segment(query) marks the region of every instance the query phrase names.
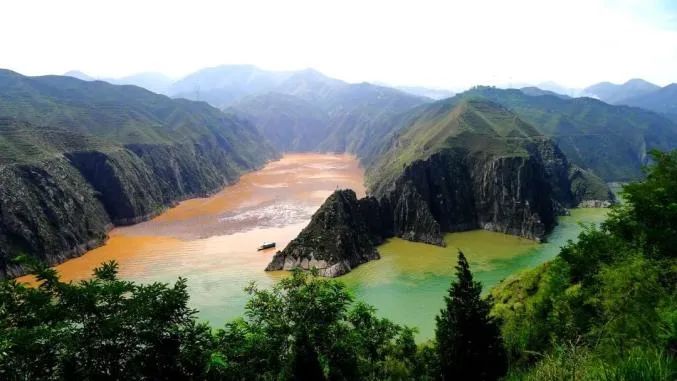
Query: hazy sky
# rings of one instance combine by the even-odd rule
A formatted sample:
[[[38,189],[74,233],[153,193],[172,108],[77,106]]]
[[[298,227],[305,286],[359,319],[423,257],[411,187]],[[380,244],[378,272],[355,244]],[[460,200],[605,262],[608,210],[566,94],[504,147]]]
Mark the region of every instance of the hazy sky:
[[[567,1],[383,1],[353,0],[199,1],[98,0],[68,1],[1,0],[0,9],[0,66],[31,75],[54,73],[59,74],[75,68],[96,76],[120,76],[145,71],[155,71],[178,77],[203,67],[236,63],[251,63],[266,69],[296,69],[312,67],[332,76],[354,82],[363,80],[459,89],[476,84],[535,83],[551,80],[570,86],[580,87],[604,80],[619,82],[635,77],[641,77],[662,85],[677,81],[677,0],[655,1],[647,0],[605,1],[601,0]]]

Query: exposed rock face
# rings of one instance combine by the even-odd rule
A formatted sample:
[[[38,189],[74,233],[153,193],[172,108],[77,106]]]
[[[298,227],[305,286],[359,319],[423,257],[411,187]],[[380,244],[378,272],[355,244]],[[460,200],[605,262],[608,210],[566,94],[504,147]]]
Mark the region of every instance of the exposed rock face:
[[[101,244],[105,239],[107,230],[111,227],[111,222],[101,203],[96,198],[95,193],[82,176],[65,159],[54,159],[41,166],[21,165],[0,167],[0,177],[2,181],[0,188],[0,278],[23,275],[25,270],[10,261],[13,256],[20,254],[31,254],[51,265],[57,264],[69,258],[80,255],[86,251]]]
[[[527,145],[528,155],[494,156],[482,152],[471,153],[461,149],[445,149],[424,160],[415,161],[404,169],[399,177],[389,186],[383,187],[372,197],[356,200],[353,191],[338,191],[331,196],[314,216],[306,229],[284,250],[276,255],[267,270],[287,270],[297,267],[304,269],[318,268],[323,276],[340,276],[363,262],[379,257],[374,247],[385,238],[395,236],[414,241],[443,245],[443,233],[479,228],[539,240],[556,225],[556,215],[578,204],[584,195],[573,193],[569,173],[580,173],[580,169],[569,169],[570,165],[556,145],[547,139],[537,139]]]
[[[470,155],[460,150],[447,150],[431,156],[428,160],[415,162],[404,170],[403,174],[382,197],[387,199],[394,205],[395,221],[394,231],[397,236],[410,240],[442,245],[442,232],[462,231],[479,228],[521,236],[532,239],[539,239],[554,226],[556,209],[553,204],[553,188],[548,181],[545,166],[538,156],[488,157],[481,155]]]
[[[206,137],[199,142],[182,144],[135,145],[102,149],[66,152],[49,159],[9,163],[0,163],[0,272],[0,278],[20,276],[26,271],[11,260],[21,254],[29,255],[52,265],[80,255],[104,242],[108,231],[115,225],[133,224],[155,216],[167,207],[185,198],[206,195],[236,181],[242,171],[254,169],[277,155],[274,151],[262,152],[256,161],[243,162],[233,155],[226,143],[215,138]]]
[[[249,169],[262,164],[263,160],[254,164],[240,163],[227,157],[227,147],[221,147],[213,141],[205,138],[201,142],[193,144],[153,145],[129,145],[120,151],[110,152],[86,151],[66,154],[67,158],[82,174],[96,192],[115,225],[127,225],[137,223],[152,217],[163,210],[167,206],[186,198],[207,195],[236,181],[243,168]],[[267,159],[276,156],[272,153],[264,157]]]
[[[361,263],[380,258],[374,246],[381,242],[382,238],[369,230],[369,217],[363,213],[374,206],[373,201],[369,199],[357,200],[355,193],[351,190],[341,190],[333,193],[313,216],[309,225],[282,251],[277,253],[266,269],[267,271],[280,270],[290,270],[294,268],[301,268],[307,270],[314,268],[319,270],[320,275],[331,277],[343,275]]]

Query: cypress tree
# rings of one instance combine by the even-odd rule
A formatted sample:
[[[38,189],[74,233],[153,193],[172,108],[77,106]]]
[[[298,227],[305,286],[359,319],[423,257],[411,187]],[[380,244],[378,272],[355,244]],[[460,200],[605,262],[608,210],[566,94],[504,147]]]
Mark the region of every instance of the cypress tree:
[[[292,375],[291,379],[295,381],[321,381],[326,379],[325,377],[316,351],[306,334],[301,334],[297,339],[294,345],[294,356],[292,366]]]
[[[456,273],[457,279],[451,283],[448,296],[445,296],[445,306],[436,318],[436,343],[440,366],[442,380],[495,380],[504,375],[507,369],[506,355],[497,321],[489,316],[492,302],[481,298],[482,287],[480,283],[474,280],[468,263],[463,253],[459,251]]]

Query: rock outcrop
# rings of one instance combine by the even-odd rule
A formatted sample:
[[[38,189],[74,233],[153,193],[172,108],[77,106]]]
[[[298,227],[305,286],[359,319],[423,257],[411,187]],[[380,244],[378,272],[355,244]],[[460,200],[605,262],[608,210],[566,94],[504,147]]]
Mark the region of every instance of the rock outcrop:
[[[51,265],[57,264],[82,253],[101,244],[106,239],[106,233],[112,226],[110,218],[99,201],[95,192],[77,170],[64,159],[54,159],[39,166],[33,165],[0,166],[0,177],[3,181],[0,185],[0,278],[23,275],[25,270],[11,261],[12,257],[21,254],[31,255]]]
[[[592,208],[609,207],[614,204],[616,200],[614,195],[607,184],[603,182],[603,180],[591,173],[575,166],[570,166],[568,177],[570,182],[572,192],[576,206],[581,208],[592,207]]]
[[[450,116],[436,112],[429,124],[417,123],[394,144],[394,148],[382,158],[380,166],[369,169],[379,177],[370,184],[371,197],[355,201],[353,192],[345,191],[337,192],[329,198],[300,235],[284,250],[276,255],[268,270],[318,267],[322,276],[338,276],[377,255],[373,246],[385,238],[396,236],[409,240],[438,245],[444,245],[443,234],[447,232],[481,229],[515,235],[539,241],[556,225],[556,215],[565,213],[566,209],[603,195],[593,190],[603,183],[595,175],[572,166],[554,142],[541,136],[506,110],[491,104],[466,104],[455,108]],[[415,157],[398,169],[402,157]],[[420,144],[421,148],[411,148],[414,143]]]
[[[282,270],[290,270],[294,268],[309,269],[316,268],[322,276],[333,277],[343,275],[362,263],[380,258],[375,246],[381,242],[382,238],[370,229],[375,221],[367,213],[374,204],[370,199],[357,199],[355,193],[351,190],[343,190],[334,192],[313,216],[308,226],[282,251],[277,253],[266,269],[267,271]]]

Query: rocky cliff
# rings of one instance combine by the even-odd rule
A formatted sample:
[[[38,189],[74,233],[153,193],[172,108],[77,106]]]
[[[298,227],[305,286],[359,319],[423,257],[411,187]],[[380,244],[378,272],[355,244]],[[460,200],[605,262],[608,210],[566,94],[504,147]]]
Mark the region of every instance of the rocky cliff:
[[[278,155],[250,124],[202,103],[171,99],[131,86],[115,86],[101,82],[86,82],[64,77],[26,77],[0,69],[0,232],[0,277],[22,275],[24,270],[10,261],[15,255],[26,254],[54,265],[101,244],[111,226],[135,223],[156,215],[165,208],[187,197],[204,196],[236,181],[241,173],[260,167]]]
[[[0,166],[0,177],[2,181],[0,188],[0,278],[23,275],[24,269],[12,262],[12,257],[21,254],[31,255],[50,264],[57,264],[69,258],[79,255],[103,242],[112,224],[101,203],[96,198],[96,194],[83,177],[65,159],[55,159],[38,165],[18,165]]]
[[[357,199],[355,193],[351,190],[341,190],[333,193],[324,203],[313,216],[309,224],[282,252],[278,252],[266,269],[267,271],[280,270],[290,270],[294,268],[301,268],[307,270],[314,268],[319,270],[320,275],[331,277],[339,276],[348,272],[353,268],[367,261],[380,258],[374,246],[381,242],[382,238],[370,230],[369,215],[370,199]]]
[[[327,219],[324,212],[314,216],[310,224],[292,244],[276,256],[268,269],[310,268],[317,263],[302,260],[318,253],[332,252],[323,258],[322,269],[340,267],[341,271],[321,271],[322,275],[338,276],[370,257],[357,252],[344,240],[359,236],[371,253],[374,243],[388,237],[396,236],[409,240],[442,245],[444,233],[478,228],[540,240],[556,225],[556,215],[592,196],[599,197],[597,192],[582,192],[599,184],[589,184],[598,178],[572,166],[557,146],[499,106],[481,102],[458,106],[449,111],[451,115],[437,115],[427,123],[414,122],[413,128],[401,137],[375,167],[369,169],[371,197],[350,202],[353,210],[369,210],[364,213],[343,213],[342,218]],[[332,210],[337,206],[338,193],[327,200],[322,209]],[[342,240],[333,240],[336,231],[342,232]],[[397,161],[406,156],[411,161]],[[324,237],[316,241],[312,237]],[[356,255],[360,260],[350,259]]]

